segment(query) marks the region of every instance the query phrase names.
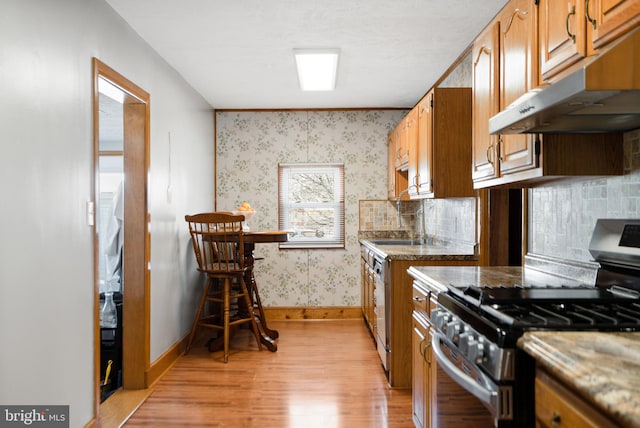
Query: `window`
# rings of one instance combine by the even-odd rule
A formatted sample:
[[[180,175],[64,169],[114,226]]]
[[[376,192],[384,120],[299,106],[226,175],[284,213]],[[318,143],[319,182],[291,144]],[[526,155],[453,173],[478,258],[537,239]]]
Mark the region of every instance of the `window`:
[[[291,231],[287,242],[279,244],[281,248],[344,248],[344,166],[340,164],[279,164],[279,229]]]

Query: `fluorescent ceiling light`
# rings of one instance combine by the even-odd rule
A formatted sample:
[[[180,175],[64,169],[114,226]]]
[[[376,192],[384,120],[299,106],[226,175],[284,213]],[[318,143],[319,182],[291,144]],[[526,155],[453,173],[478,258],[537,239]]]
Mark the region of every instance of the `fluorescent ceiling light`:
[[[329,91],[335,89],[338,59],[340,51],[339,49],[293,49],[296,62],[300,86],[303,91]]]

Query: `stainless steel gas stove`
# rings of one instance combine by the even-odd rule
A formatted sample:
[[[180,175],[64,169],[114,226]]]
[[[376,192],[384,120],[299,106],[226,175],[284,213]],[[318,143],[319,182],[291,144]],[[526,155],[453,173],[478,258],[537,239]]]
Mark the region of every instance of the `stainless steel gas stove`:
[[[525,427],[534,425],[533,408],[533,383],[535,370],[532,359],[517,348],[516,341],[527,330],[542,330],[640,331],[640,220],[598,220],[588,249],[600,266],[595,284],[582,284],[572,282],[551,284],[529,283],[504,285],[500,283],[470,286],[463,284],[449,283],[444,291],[438,294],[437,307],[431,313],[433,328],[432,348],[438,365],[458,384],[481,401],[490,412],[496,427]]]

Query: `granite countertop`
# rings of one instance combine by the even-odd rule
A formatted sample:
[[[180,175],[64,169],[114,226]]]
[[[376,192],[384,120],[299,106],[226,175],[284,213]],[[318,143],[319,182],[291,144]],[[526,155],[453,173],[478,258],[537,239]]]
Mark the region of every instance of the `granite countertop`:
[[[532,331],[524,334],[518,341],[518,346],[535,358],[537,362],[579,393],[606,414],[617,420],[624,426],[640,427],[640,333],[596,332],[552,332]]]
[[[515,285],[532,286],[555,285],[577,285],[581,282],[528,268],[504,266],[500,267],[460,266],[412,266],[409,270],[409,274],[427,284],[436,292],[445,291],[447,285],[452,284],[460,288],[471,286],[479,287],[487,284],[511,287]]]
[[[400,245],[396,244],[390,245],[382,244],[383,240],[373,240],[361,239],[360,243],[366,246],[382,256],[391,260],[401,260],[410,261],[431,260],[435,261],[442,260],[477,260],[473,245],[439,242],[432,241],[424,244],[416,243],[415,242],[409,245]]]

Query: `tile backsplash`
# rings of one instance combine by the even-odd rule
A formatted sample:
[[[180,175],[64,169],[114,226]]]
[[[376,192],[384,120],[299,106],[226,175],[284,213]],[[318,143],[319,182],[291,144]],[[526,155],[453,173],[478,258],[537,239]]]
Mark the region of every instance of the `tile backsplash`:
[[[640,129],[624,134],[624,144],[625,170],[623,176],[619,176],[561,184],[529,190],[529,211],[528,252],[564,259],[588,262],[592,260],[588,247],[597,218],[640,218]]]
[[[398,208],[395,201],[383,200],[359,200],[359,215],[360,233],[375,232],[401,232],[411,238],[418,238],[423,230],[427,237],[445,241],[462,242],[472,244],[476,242],[476,198],[454,198],[450,199],[430,199],[400,202],[401,224],[398,220]],[[424,229],[421,229],[420,221],[424,221]]]

